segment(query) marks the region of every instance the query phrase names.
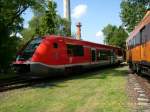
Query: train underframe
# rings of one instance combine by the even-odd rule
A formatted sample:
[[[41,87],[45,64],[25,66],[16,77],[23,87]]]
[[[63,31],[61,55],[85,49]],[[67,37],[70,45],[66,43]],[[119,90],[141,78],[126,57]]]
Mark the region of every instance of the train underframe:
[[[97,67],[104,66],[112,65],[116,64],[117,65],[121,63],[116,63],[118,62],[110,64],[110,62],[108,61],[106,62],[94,64],[87,63],[85,64],[66,65],[47,65],[42,63],[38,63],[22,64],[14,64],[13,67],[15,71],[19,74],[25,73],[26,74],[30,74],[39,76],[54,75],[52,74],[56,75],[57,73],[68,74],[72,73],[72,72],[76,73],[77,72],[81,72],[83,70],[89,69]]]
[[[134,62],[130,61],[128,62],[129,64],[129,68],[134,72],[140,74],[141,73],[147,75],[149,75],[150,77],[150,62],[143,61],[139,62]]]

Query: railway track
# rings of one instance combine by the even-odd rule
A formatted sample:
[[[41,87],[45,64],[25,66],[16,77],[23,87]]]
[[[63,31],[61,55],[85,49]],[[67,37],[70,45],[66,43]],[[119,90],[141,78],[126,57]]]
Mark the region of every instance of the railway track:
[[[137,81],[138,81],[145,91],[145,92],[149,99],[150,99],[150,77],[145,75],[140,76],[136,74]]]
[[[17,89],[30,86],[37,84],[43,83],[48,81],[50,79],[48,78],[41,78],[37,77],[39,78],[31,77],[15,77],[17,78],[10,79],[6,81],[1,82],[0,85],[0,92],[2,92],[10,90]]]
[[[26,74],[20,74],[17,76],[13,78],[9,78],[5,80],[0,80],[0,92],[2,92],[10,90],[17,89],[30,86],[43,83],[46,83],[53,80],[57,81],[58,80],[67,80],[67,77],[69,77],[79,74],[77,73],[67,73],[69,74],[65,73],[67,74],[55,74],[51,76],[53,77],[47,77],[43,78],[42,76],[42,78],[36,77],[26,77]],[[100,70],[98,69],[102,69],[106,70],[112,68],[118,67],[116,64],[116,66],[100,67],[102,68],[96,67],[98,68],[92,68],[92,72],[91,69],[84,70],[80,71],[80,76],[81,74],[83,75],[87,73],[90,73],[95,72]],[[123,66],[125,65],[120,65]],[[22,77],[23,76],[25,77]]]
[[[150,112],[150,77],[145,75],[139,75],[134,73],[133,75],[133,73],[129,73],[128,79],[129,85],[129,89],[130,95],[132,98],[133,102],[136,106],[134,107],[136,107],[136,111]]]
[[[68,73],[64,74],[55,74],[51,77],[39,78],[41,77],[25,77],[27,75],[20,74],[16,77],[15,78],[11,78],[4,80],[0,80],[0,92],[4,92],[10,90],[22,88],[38,84],[45,83],[46,83],[53,80],[57,81],[58,80],[67,80],[67,77],[70,77],[76,75],[76,73],[71,73],[67,74]],[[98,68],[93,68],[91,72],[91,69],[87,69],[87,70],[80,71],[80,76],[81,74],[83,75],[87,73],[87,72],[89,73],[94,71],[98,71],[100,69]],[[104,68],[106,70],[112,68],[114,68],[114,66],[110,66],[107,68],[101,67]],[[24,77],[22,77],[23,75]]]

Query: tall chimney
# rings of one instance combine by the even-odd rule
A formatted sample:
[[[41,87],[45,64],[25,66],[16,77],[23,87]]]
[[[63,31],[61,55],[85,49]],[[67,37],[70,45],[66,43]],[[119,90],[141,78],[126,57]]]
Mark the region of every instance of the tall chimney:
[[[65,18],[69,21],[71,21],[70,10],[70,0],[64,0],[64,18]]]
[[[76,34],[77,37],[75,37],[79,40],[81,40],[81,26],[82,26],[80,22],[78,22],[76,26],[77,27]]]
[[[70,4],[70,0],[64,0],[64,18],[68,20],[69,22],[69,29],[68,29],[71,35],[71,17]]]

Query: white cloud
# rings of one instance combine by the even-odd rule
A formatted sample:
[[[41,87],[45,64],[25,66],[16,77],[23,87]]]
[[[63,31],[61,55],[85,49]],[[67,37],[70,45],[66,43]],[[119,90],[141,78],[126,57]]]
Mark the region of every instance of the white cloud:
[[[76,6],[73,10],[72,17],[76,19],[78,19],[82,16],[87,12],[87,5],[83,4],[80,4]]]
[[[96,33],[96,37],[103,37],[103,32],[101,30]]]
[[[96,42],[101,42],[99,43],[104,44],[104,36],[102,31],[101,30],[97,32],[95,36],[99,38],[96,39],[100,40]]]

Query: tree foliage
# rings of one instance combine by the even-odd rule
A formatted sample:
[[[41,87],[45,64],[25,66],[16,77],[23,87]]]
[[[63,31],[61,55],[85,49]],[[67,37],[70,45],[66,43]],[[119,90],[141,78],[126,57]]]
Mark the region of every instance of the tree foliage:
[[[66,36],[70,36],[69,29],[69,22],[65,19],[61,18],[57,13],[57,9],[56,11],[57,6],[55,2],[53,1],[48,1],[47,7],[45,7],[44,11],[43,9],[41,14],[41,12],[36,12],[34,16],[29,22],[29,27],[24,29],[23,30],[21,33],[22,34],[24,43],[25,43],[33,37],[38,35],[41,36],[49,34],[61,35]]]
[[[40,25],[41,25],[40,31],[42,35],[47,34],[56,34],[57,23],[57,19],[56,8],[57,6],[55,2],[51,1],[48,2],[48,7],[47,8],[49,9],[46,10],[44,15],[41,19],[41,21],[42,21]]]
[[[70,24],[67,20],[62,18],[57,14],[57,9],[56,11],[57,5],[54,1],[49,1],[48,4],[47,8],[45,9],[45,13],[43,13],[42,17],[40,14],[40,17],[35,17],[38,26],[36,26],[36,28],[38,32],[35,32],[41,34],[39,35],[53,34],[57,35],[60,34],[58,35],[70,36],[69,29],[69,24]],[[34,22],[30,21],[29,24],[31,24]]]
[[[70,26],[71,23],[66,19],[59,17],[59,27],[58,25],[59,28],[58,33],[59,35],[68,36],[72,36],[70,32],[70,28],[69,30]]]
[[[150,0],[123,0],[121,3],[121,12],[120,16],[122,20],[124,26],[128,32],[131,32],[134,28],[144,16],[146,11],[146,6],[148,5],[149,1]]]
[[[17,50],[17,46],[20,40],[17,36],[18,33],[21,32],[21,31],[23,27],[23,17],[22,19],[21,14],[28,8],[37,9],[38,7],[42,7],[43,3],[44,5],[44,0],[11,0],[0,0],[0,50],[0,69],[4,68],[3,69],[7,68],[14,55],[16,50]]]
[[[104,37],[104,42],[108,45],[112,45],[117,46],[123,48],[125,48],[125,41],[128,36],[127,32],[120,26],[119,27],[112,25],[108,24],[105,28],[104,26],[103,32],[105,39]]]

